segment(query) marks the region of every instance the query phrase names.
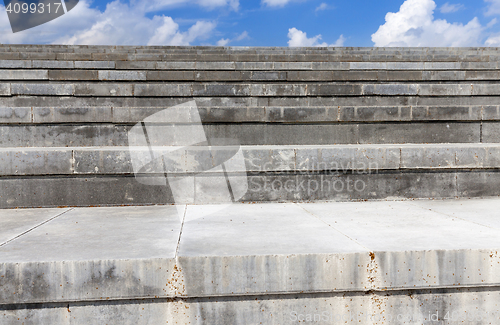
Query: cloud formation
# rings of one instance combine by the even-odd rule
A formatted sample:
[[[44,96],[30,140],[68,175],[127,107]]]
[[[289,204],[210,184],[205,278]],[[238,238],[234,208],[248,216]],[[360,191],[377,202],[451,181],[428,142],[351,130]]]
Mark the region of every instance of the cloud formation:
[[[271,7],[282,7],[286,5],[287,4],[293,0],[262,0],[262,4]]]
[[[452,13],[461,10],[461,9],[465,8],[463,4],[451,4],[448,2],[447,2],[444,4],[439,8],[441,13]]]
[[[485,0],[485,2],[489,3],[487,10],[485,14],[487,16],[495,15],[499,15],[500,13],[500,0]]]
[[[106,9],[102,12],[94,8],[90,8],[88,0],[81,0],[75,8],[59,18],[37,27],[18,33],[12,33],[8,20],[0,20],[0,43],[39,43],[98,45],[189,45],[196,40],[205,39],[211,35],[216,26],[216,22],[204,21],[198,21],[185,31],[181,31],[178,24],[169,16],[159,16],[147,17],[147,12],[133,5],[126,4],[116,0],[107,4]],[[220,2],[229,5],[231,1],[221,0],[199,0],[199,5],[207,5],[211,2],[213,6]],[[6,15],[4,6],[0,6],[0,16]]]
[[[321,3],[315,10],[316,12],[325,10],[329,8],[328,4],[324,3]]]
[[[401,6],[399,11],[395,13],[389,12],[385,18],[386,22],[372,35],[372,40],[376,46],[383,46],[387,47],[396,46],[414,46],[418,47],[423,46],[438,46],[442,47],[447,46],[455,47],[466,46],[475,46],[480,45],[481,34],[485,28],[480,23],[476,16],[465,25],[458,23],[450,23],[445,20],[439,19],[434,19],[433,14],[437,4],[432,0],[406,0]]]
[[[321,35],[317,35],[313,37],[308,38],[306,33],[295,28],[290,28],[288,34],[289,41],[288,42],[289,47],[338,47],[343,46],[345,39],[343,35],[340,36],[335,43],[331,44],[327,44],[326,42],[319,43],[322,37]]]

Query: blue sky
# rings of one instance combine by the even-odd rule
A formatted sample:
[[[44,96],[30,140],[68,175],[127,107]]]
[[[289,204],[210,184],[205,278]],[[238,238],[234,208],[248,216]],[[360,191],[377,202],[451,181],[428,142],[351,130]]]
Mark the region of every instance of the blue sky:
[[[0,43],[91,44],[138,45],[214,45],[237,46],[500,46],[500,0],[471,0],[451,1],[429,0],[386,0],[382,1],[364,0],[339,1],[333,0],[262,0],[250,1],[228,0],[117,0],[113,1],[99,0],[81,0],[74,9],[58,19],[23,32],[12,33],[4,7],[0,5]]]

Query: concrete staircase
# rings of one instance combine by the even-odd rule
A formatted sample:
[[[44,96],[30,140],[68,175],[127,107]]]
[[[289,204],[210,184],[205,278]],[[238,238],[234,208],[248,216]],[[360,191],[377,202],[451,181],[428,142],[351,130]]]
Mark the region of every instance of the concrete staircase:
[[[0,206],[5,208],[107,205],[136,205],[173,203],[168,189],[141,185],[133,180],[126,133],[135,124],[150,115],[166,108],[194,99],[198,105],[207,136],[234,138],[240,140],[252,179],[249,190],[243,201],[359,200],[393,198],[444,198],[498,196],[499,175],[500,87],[496,82],[500,77],[497,49],[427,49],[341,48],[327,49],[247,48],[33,46],[4,46],[0,47],[0,174]],[[325,180],[338,185],[312,191],[299,186],[282,187],[290,178],[297,184],[310,181],[313,187]]]
[[[172,323],[293,324],[293,311],[304,316],[338,308],[343,315],[357,309],[364,315],[382,314],[382,300],[386,319],[365,319],[364,324],[401,324],[386,315],[439,313],[443,323],[447,311],[492,311],[493,305],[475,305],[491,296],[498,301],[497,246],[498,229],[493,217],[481,219],[499,203],[495,199],[470,201],[463,223],[456,225],[453,212],[467,200],[445,201],[435,208],[432,203],[384,202],[344,202],[349,201],[421,199],[455,199],[497,197],[500,193],[500,51],[493,48],[295,48],[147,47],[0,45],[0,209],[0,272],[0,324],[83,324],[87,323],[146,324]],[[204,207],[190,206],[180,224],[170,206],[124,207],[174,204],[170,187],[141,185],[134,177],[126,134],[135,125],[154,113],[193,100],[197,103],[207,138],[237,138],[244,155],[249,189],[240,201],[257,205],[237,204],[212,216],[213,224],[196,217]],[[418,307],[424,301],[455,305],[450,308]],[[244,241],[246,230],[231,221],[254,224],[248,241]],[[343,229],[331,215],[354,218]],[[378,238],[370,243],[363,240],[364,236]],[[418,324],[433,322],[430,315]],[[396,224],[389,233],[381,229]],[[415,219],[428,226],[416,227]],[[149,318],[137,316],[143,309]],[[73,222],[86,225],[73,229]],[[398,275],[411,262],[408,272]],[[353,302],[345,309],[347,296]],[[255,222],[254,215],[267,218]]]

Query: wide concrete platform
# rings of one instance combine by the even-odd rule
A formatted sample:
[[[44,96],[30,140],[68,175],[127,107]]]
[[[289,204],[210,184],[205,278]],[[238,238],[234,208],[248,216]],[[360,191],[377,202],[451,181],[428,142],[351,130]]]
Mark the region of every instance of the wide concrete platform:
[[[327,324],[434,324],[494,324],[500,322],[500,225],[499,217],[500,199],[444,200],[236,204],[231,205],[118,207],[0,210],[0,324],[290,324],[304,322]]]

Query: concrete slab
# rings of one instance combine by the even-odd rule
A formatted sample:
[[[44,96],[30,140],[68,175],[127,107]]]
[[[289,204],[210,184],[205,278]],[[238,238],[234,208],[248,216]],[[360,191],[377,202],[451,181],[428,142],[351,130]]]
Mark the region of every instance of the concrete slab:
[[[476,249],[496,247],[500,247],[500,232],[479,224],[424,209],[415,209],[414,203],[419,201],[402,202],[394,201],[380,201],[376,202],[351,202],[300,204],[298,205],[355,241],[373,251],[403,251],[434,250],[467,249]],[[434,202],[449,202],[448,205],[459,209],[462,201],[448,200]],[[475,218],[480,217],[475,213]]]
[[[180,231],[180,224],[175,207],[171,206],[154,206],[152,207],[119,207],[85,208],[73,209],[0,248],[0,262],[42,262],[65,261],[80,261],[91,260],[174,258]]]
[[[65,213],[71,209],[65,208],[63,209],[24,209],[0,210],[0,246],[3,246],[7,242],[28,231],[37,227],[51,219]]]
[[[223,209],[207,215],[207,210],[212,209],[216,210],[219,206],[188,206],[183,227],[183,232],[179,249],[179,256],[230,256],[253,255],[278,255],[367,252],[366,248],[345,236],[317,218],[303,210],[293,203],[275,204],[239,204],[229,205]],[[198,219],[199,213],[207,216]]]
[[[482,199],[470,199],[448,200],[420,200],[410,201],[407,203],[416,206],[436,212],[445,216],[453,217],[455,219],[460,219],[480,225],[492,228],[499,229],[500,227],[500,200],[497,198],[486,198]]]
[[[63,215],[0,247],[0,304],[33,303],[49,303],[65,301],[89,301],[113,299],[134,299],[177,296],[180,290],[180,284],[175,274],[175,254],[181,226],[174,206],[161,207],[82,208],[72,210]]]
[[[212,296],[248,294],[281,293],[354,290],[362,290],[369,286],[366,264],[369,260],[369,254],[366,249],[307,213],[294,204],[233,204],[208,216],[206,209],[216,209],[216,206],[188,206],[181,239],[178,258],[188,296]],[[206,215],[201,218],[196,217],[200,214]]]

